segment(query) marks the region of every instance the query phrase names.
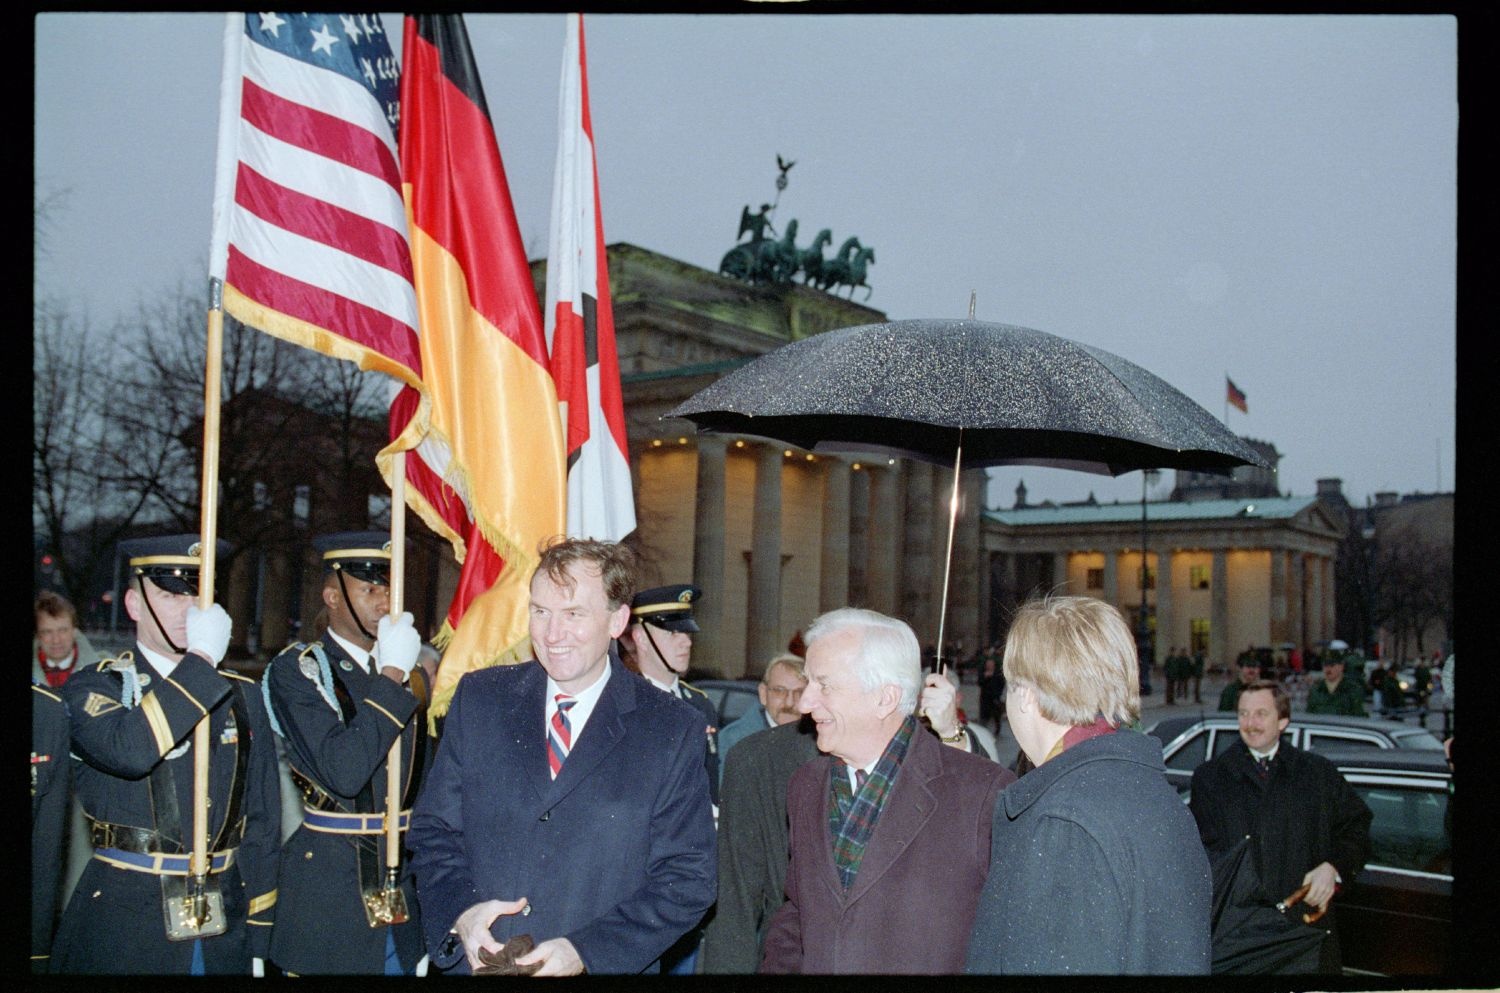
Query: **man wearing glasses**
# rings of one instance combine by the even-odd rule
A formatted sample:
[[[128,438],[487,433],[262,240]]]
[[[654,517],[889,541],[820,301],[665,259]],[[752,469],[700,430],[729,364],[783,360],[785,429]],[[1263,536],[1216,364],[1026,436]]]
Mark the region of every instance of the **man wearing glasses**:
[[[721,785],[727,753],[737,743],[752,733],[796,721],[801,717],[797,707],[801,693],[807,682],[803,669],[803,659],[788,652],[777,656],[769,663],[758,687],[760,706],[752,709],[724,727],[718,734],[719,768]]]

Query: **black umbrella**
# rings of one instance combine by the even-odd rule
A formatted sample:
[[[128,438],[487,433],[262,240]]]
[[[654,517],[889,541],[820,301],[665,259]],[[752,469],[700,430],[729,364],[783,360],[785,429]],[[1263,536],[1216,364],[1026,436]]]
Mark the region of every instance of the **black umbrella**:
[[[787,344],[726,375],[670,412],[707,430],[763,435],[817,451],[886,451],[951,466],[960,452],[968,465],[1035,464],[1117,475],[1140,468],[1177,468],[1224,472],[1243,464],[1267,465],[1262,458],[1195,402],[1157,376],[1111,353],[1037,330],[972,320],[900,320],[834,330]]]
[[[965,459],[973,466],[1032,464],[1118,475],[1135,469],[1176,468],[1223,472],[1244,464],[1268,464],[1199,405],[1160,378],[1112,353],[1033,329],[973,320],[907,320],[849,327],[808,337],[773,350],[704,388],[667,415],[692,420],[701,430],[766,436],[816,451],[878,451],[955,467],[938,649],[941,654],[959,477]]]
[[[1251,842],[1248,835],[1212,863],[1214,894],[1211,923],[1212,947],[1212,974],[1309,974],[1318,972],[1326,931],[1302,922],[1299,906],[1288,914],[1271,905],[1264,893],[1250,853]]]

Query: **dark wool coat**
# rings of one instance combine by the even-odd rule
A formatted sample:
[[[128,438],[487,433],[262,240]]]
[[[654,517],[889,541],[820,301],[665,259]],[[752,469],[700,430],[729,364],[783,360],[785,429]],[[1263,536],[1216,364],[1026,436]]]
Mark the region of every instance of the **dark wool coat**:
[[[72,675],[61,689],[70,718],[75,789],[88,816],[112,825],[158,831],[161,848],[171,854],[186,853],[192,839],[194,728],[207,712],[209,720],[208,830],[212,851],[236,850],[235,859],[216,878],[227,927],[223,933],[200,939],[206,973],[249,975],[252,957],[266,957],[275,910],[281,811],[277,754],[258,686],[190,651],[165,679],[159,676],[137,647],[138,661],[128,653]],[[92,974],[189,975],[196,941],[174,941],[167,938],[161,877],[92,858],[85,868],[59,924],[51,962],[52,972]],[[143,694],[137,706],[124,690],[127,670],[135,674]],[[174,801],[178,816],[158,824],[157,815]],[[244,770],[239,769],[240,749],[244,748]],[[242,708],[244,724],[234,714]]]
[[[437,743],[428,737],[425,713],[410,690],[356,663],[331,636],[321,642],[329,663],[329,675],[343,691],[352,713],[347,718],[321,695],[315,658],[296,642],[273,659],[263,675],[273,712],[285,736],[287,764],[322,788],[343,812],[385,812],[389,747],[401,737],[400,767],[404,810],[412,804]],[[280,969],[297,974],[381,974],[385,966],[387,939],[392,938],[403,970],[410,972],[424,952],[417,896],[411,876],[409,856],[402,855],[400,884],[406,899],[409,921],[393,927],[370,927],[361,894],[359,845],[371,846],[375,881],[382,880],[387,858],[384,835],[346,835],[314,830],[304,822],[284,843],[280,860],[278,911],[269,956]]]
[[[718,901],[703,937],[703,972],[713,974],[754,974],[761,958],[763,936],[770,917],[783,904],[788,855],[787,785],[797,768],[818,755],[814,734],[805,719],[748,734],[725,758],[718,833]],[[749,716],[763,721],[758,707]]]
[[[609,679],[555,781],[550,775],[545,745],[546,673],[537,662],[475,670],[460,678],[446,718],[441,743],[414,811],[408,836],[432,965],[466,975],[469,969],[461,947],[447,941],[448,930],[466,908],[486,900],[528,898],[529,915],[501,915],[489,929],[497,942],[528,933],[538,942],[557,937],[569,938],[590,974],[656,972],[658,957],[699,922],[713,902],[716,885],[715,836],[703,755],[705,723],[699,711],[629,671],[612,654]]]
[[[995,810],[991,869],[977,911],[968,953],[967,970],[972,973],[1033,974],[1209,974],[1212,879],[1192,818],[1165,779],[1160,743],[1147,735],[1123,730],[1080,742],[1025,775],[1002,794]]]
[[[846,894],[834,862],[828,821],[832,757],[823,756],[801,766],[793,776],[787,793],[790,824],[790,863],[786,879],[786,901],[773,916],[765,938],[762,973],[956,973],[962,970],[968,926],[990,863],[991,812],[999,792],[1015,775],[992,761],[945,746],[929,731],[918,727],[867,845],[855,881]]]
[[[1347,888],[1364,864],[1370,852],[1369,828],[1373,814],[1331,762],[1321,756],[1281,744],[1272,763],[1269,778],[1263,785],[1243,739],[1193,773],[1191,789],[1191,810],[1210,858],[1216,858],[1249,834],[1252,838],[1251,854],[1267,902],[1273,904],[1298,889],[1306,872],[1325,860],[1333,864]],[[1337,968],[1336,919],[1337,897],[1327,913],[1317,924],[1334,934],[1324,966]]]

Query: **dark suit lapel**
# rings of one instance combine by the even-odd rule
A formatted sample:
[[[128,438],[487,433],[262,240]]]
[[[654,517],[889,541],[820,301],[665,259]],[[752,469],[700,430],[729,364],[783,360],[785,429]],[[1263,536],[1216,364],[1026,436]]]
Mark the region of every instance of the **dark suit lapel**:
[[[547,675],[538,662],[521,663],[527,668],[511,692],[501,694],[494,704],[503,717],[495,722],[495,728],[514,728],[516,737],[512,740],[496,739],[497,770],[500,775],[507,774],[506,770],[519,770],[518,778],[539,801],[552,786],[546,753],[545,698]],[[499,683],[494,692],[502,693]]]
[[[846,902],[851,903],[868,891],[919,836],[920,832],[937,809],[937,800],[930,785],[941,773],[939,748],[944,748],[920,725],[915,729],[908,752],[867,845]]]
[[[610,676],[582,732],[578,735],[557,779],[548,783],[548,789],[543,792],[550,806],[560,801],[588,777],[626,734],[622,716],[635,709],[638,687],[621,664],[612,657]],[[543,771],[551,778],[543,753]]]

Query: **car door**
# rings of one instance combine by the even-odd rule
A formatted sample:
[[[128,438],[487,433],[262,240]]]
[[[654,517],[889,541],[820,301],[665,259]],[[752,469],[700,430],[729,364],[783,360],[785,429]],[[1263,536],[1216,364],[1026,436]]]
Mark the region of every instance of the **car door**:
[[[1452,885],[1450,799],[1445,776],[1346,769],[1344,775],[1372,811],[1370,859],[1355,880],[1336,898],[1343,963],[1347,971],[1402,975],[1437,975],[1451,969]]]

